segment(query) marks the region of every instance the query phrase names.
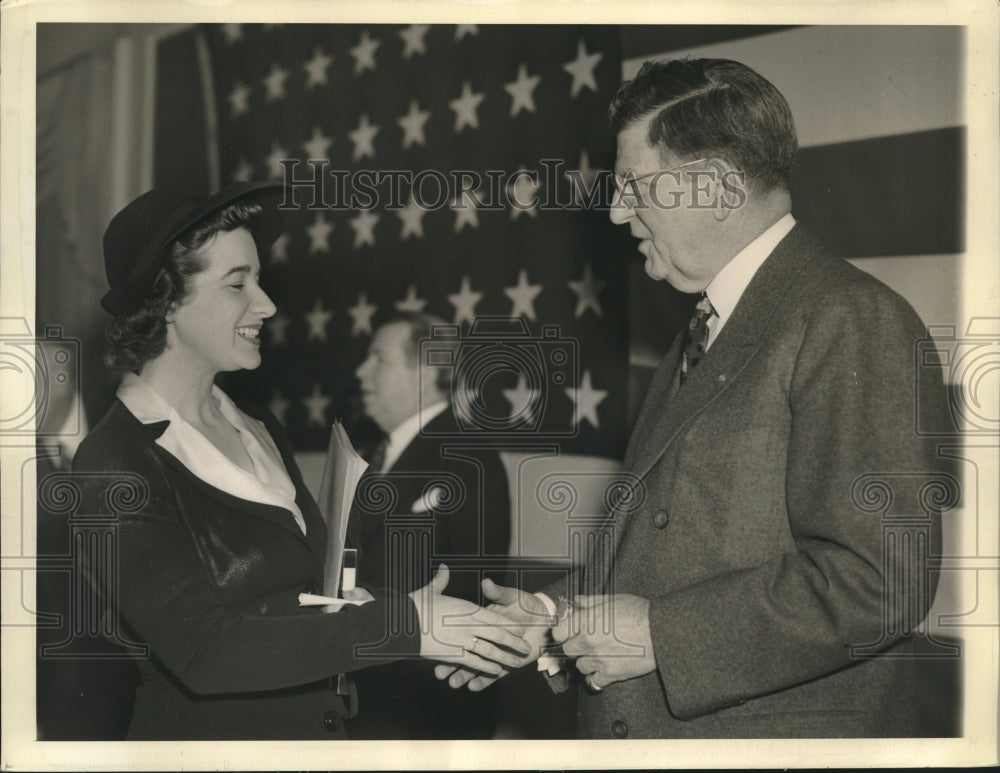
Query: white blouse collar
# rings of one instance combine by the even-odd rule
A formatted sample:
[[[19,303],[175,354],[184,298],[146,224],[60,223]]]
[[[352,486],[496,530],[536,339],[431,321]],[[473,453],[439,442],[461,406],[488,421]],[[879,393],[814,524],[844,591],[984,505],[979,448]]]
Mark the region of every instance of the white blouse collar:
[[[199,431],[183,419],[172,406],[146,382],[134,373],[128,373],[123,377],[116,396],[142,424],[166,421],[170,424],[155,442],[177,458],[190,472],[204,482],[237,498],[276,506],[290,511],[304,534],[306,530],[304,519],[295,501],[295,488],[285,469],[278,449],[263,423],[243,413],[221,389],[213,385],[212,395],[222,414],[235,428],[254,466],[254,473],[248,472],[227,457]]]

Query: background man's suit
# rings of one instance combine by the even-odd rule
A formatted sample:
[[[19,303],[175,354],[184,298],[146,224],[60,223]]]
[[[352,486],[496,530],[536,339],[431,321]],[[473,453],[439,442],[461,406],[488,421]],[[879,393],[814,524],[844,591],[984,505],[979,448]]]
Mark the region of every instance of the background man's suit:
[[[641,677],[612,684],[599,693],[581,691],[577,734],[591,738],[656,737],[834,737],[918,734],[913,708],[907,640],[892,641],[888,656],[866,661],[851,659],[851,646],[883,641],[884,578],[901,567],[883,564],[883,518],[855,501],[866,474],[885,475],[894,491],[893,512],[927,515],[927,551],[938,551],[940,518],[915,498],[937,468],[933,446],[915,437],[916,412],[945,410],[940,373],[923,374],[915,365],[915,343],[926,336],[924,326],[903,299],[867,274],[832,256],[798,225],[763,263],[703,360],[679,389],[681,342],[678,338],[655,374],[633,432],[623,468],[643,479],[643,499],[634,511],[613,514],[616,554],[613,573],[592,566],[591,581],[608,593],[629,593],[650,599],[649,619],[657,670]],[[934,590],[933,578],[918,576],[890,599],[925,614]]]
[[[496,451],[470,450],[442,440],[441,434],[460,434],[450,407],[429,422],[384,474],[368,473],[359,485],[349,527],[349,543],[359,549],[358,584],[370,587],[390,587],[406,594],[428,583],[437,565],[447,563],[452,576],[444,593],[482,604],[479,582],[484,575],[504,583],[504,558],[508,554],[510,535],[510,503],[505,470]],[[452,690],[434,677],[432,661],[414,661],[363,670],[352,675],[359,691],[359,715],[349,726],[351,738],[489,738],[496,724],[497,691],[478,693]],[[435,498],[424,496],[438,485],[448,492],[431,512],[415,513]],[[391,560],[386,548],[391,539],[406,559]],[[420,546],[418,534],[432,533],[431,554]],[[380,492],[391,491],[388,510]]]

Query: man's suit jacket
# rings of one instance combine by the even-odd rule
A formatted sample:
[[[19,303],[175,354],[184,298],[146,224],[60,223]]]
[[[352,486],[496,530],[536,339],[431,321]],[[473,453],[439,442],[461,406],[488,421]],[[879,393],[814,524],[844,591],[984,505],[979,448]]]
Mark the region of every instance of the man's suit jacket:
[[[602,693],[580,692],[578,735],[591,738],[654,737],[844,737],[915,735],[913,663],[905,634],[926,614],[936,587],[920,558],[938,550],[941,523],[929,490],[942,483],[933,446],[915,433],[917,417],[946,410],[939,368],[922,368],[914,353],[926,330],[907,302],[872,277],[831,255],[802,227],[797,225],[759,269],[718,338],[681,387],[677,386],[682,340],[675,341],[653,378],[627,450],[624,469],[642,479],[634,502],[611,517],[616,548],[613,569],[590,567],[607,592],[634,594],[650,600],[649,620],[657,667],[651,674],[607,686]]]
[[[321,591],[327,532],[317,506],[304,484],[283,431],[270,413],[242,409],[264,423],[276,444],[296,490],[296,501],[307,527],[305,536],[287,509],[235,497],[202,481],[156,441],[170,422],[142,423],[118,400],[81,445],[73,461],[73,483],[79,487],[81,514],[114,514],[118,614],[131,639],[149,644],[150,659],[139,663],[142,679],[129,732],[129,739],[228,739],[343,738],[343,703],[332,687],[331,676],[419,651],[419,632],[399,623],[417,612],[409,599],[385,597],[329,615],[298,606],[298,593]],[[358,643],[377,645],[362,662],[357,656]]]
[[[511,516],[507,476],[497,452],[458,445],[445,439],[461,437],[450,407],[429,422],[384,474],[367,474],[359,485],[349,529],[349,542],[358,548],[358,584],[390,590],[406,594],[428,583],[439,563],[447,564],[452,575],[445,594],[481,603],[480,581],[484,575],[503,583],[505,561],[509,547]],[[359,715],[348,724],[351,738],[420,739],[489,738],[496,723],[496,692],[455,691],[434,677],[432,662],[400,662],[363,671],[355,675],[359,699]],[[441,495],[429,493],[437,487]]]

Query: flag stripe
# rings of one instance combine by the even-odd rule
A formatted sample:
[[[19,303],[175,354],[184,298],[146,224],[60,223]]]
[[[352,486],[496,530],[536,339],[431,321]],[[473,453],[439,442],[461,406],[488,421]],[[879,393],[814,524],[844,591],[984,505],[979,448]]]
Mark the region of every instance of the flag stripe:
[[[853,258],[848,261],[871,274],[904,296],[929,328],[952,324],[964,316],[956,316],[962,293],[962,277],[965,265],[965,254],[951,255],[920,255],[892,257],[871,257]]]
[[[964,250],[964,183],[965,129],[954,128],[801,149],[792,183],[793,213],[845,257],[952,254]]]
[[[634,72],[631,68],[639,69],[633,61],[647,58],[657,58],[664,52],[679,50],[688,50],[698,47],[704,47],[798,28],[787,25],[637,25],[622,27],[622,42],[625,71],[633,73],[625,76],[630,78]]]
[[[964,123],[962,76],[965,42],[965,28],[954,26],[827,26],[793,28],[772,34],[705,45],[664,46],[657,54],[627,58],[623,65],[623,78],[632,78],[646,58],[717,57],[737,60],[759,71],[781,91],[790,104],[796,122],[800,143],[803,147],[956,126]]]
[[[156,185],[184,182],[207,191],[211,188],[210,162],[206,142],[206,121],[201,70],[194,30],[188,30],[164,38],[157,42],[156,70],[155,123],[153,142],[153,180]]]

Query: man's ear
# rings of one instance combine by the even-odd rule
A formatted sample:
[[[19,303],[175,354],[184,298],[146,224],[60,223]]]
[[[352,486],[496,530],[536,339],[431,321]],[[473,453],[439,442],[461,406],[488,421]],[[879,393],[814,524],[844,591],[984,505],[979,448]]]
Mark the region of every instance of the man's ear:
[[[712,209],[713,218],[722,223],[728,218],[731,211],[739,206],[741,202],[745,200],[745,195],[740,201],[732,189],[732,182],[740,173],[725,159],[713,157],[707,161],[707,167],[712,173],[711,183]]]
[[[437,397],[440,393],[437,383],[438,375],[438,370],[436,367],[424,364],[418,364],[419,378],[422,402],[426,402],[431,396]]]

